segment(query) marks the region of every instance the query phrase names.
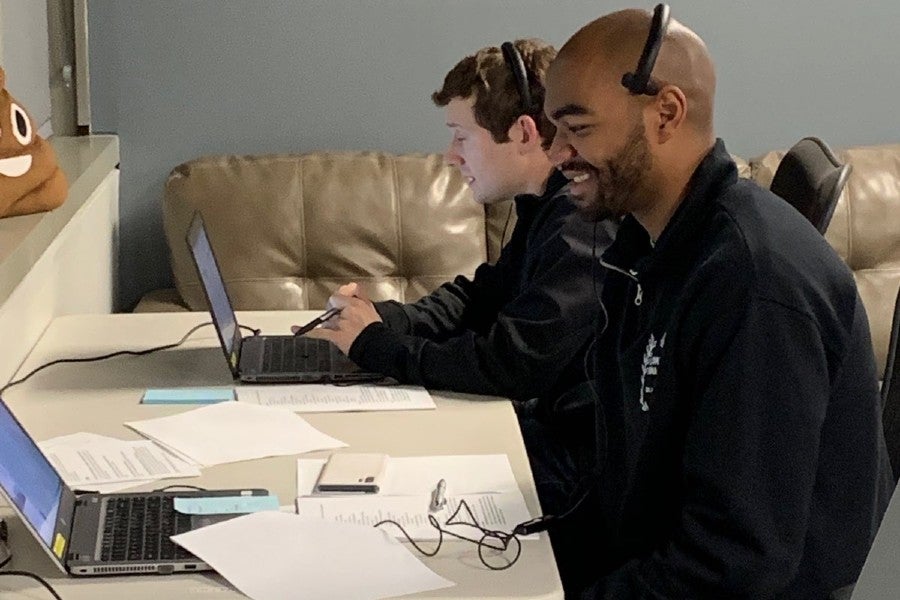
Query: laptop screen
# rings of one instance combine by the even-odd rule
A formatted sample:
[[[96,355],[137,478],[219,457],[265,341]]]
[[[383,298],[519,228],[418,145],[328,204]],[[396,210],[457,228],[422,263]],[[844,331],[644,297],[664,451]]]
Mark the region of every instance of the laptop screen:
[[[13,503],[46,545],[50,546],[56,524],[64,484],[57,472],[9,410],[5,402],[0,399],[0,470],[0,484],[5,494]]]
[[[236,319],[204,225],[198,212],[193,219],[188,234],[188,244],[209,303],[213,320],[232,372],[236,373],[240,351],[241,338]]]

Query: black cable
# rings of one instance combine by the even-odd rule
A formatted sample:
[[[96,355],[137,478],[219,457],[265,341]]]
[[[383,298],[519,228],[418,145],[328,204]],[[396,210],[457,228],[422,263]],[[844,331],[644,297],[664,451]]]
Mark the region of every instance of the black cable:
[[[599,332],[595,336],[584,356],[584,370],[587,381],[593,382],[592,371],[589,367],[588,362],[589,357],[596,344],[597,338],[605,332],[609,322],[608,314],[597,286],[597,230],[600,222],[595,221],[593,227],[592,251],[591,274],[591,278],[592,290],[603,316],[604,321],[603,326],[599,328]],[[593,392],[594,390],[595,398],[599,399],[599,397],[593,383],[591,385]]]
[[[239,327],[240,328],[246,330],[250,332],[254,335],[257,336],[261,334],[261,329],[249,327],[249,326],[242,325],[238,325]],[[210,322],[203,324],[206,325],[211,324],[211,322]]]
[[[590,366],[591,353],[596,349],[597,340],[605,331],[609,323],[609,318],[597,286],[597,229],[600,222],[595,222],[593,228],[591,275],[592,290],[603,316],[603,323],[586,350],[583,359],[583,368],[586,380],[593,396],[593,425],[594,449],[598,465],[596,472],[581,476],[569,497],[570,507],[558,515],[543,515],[517,525],[513,533],[519,535],[526,535],[546,530],[557,522],[570,516],[590,497],[593,485],[597,484],[605,467],[606,443],[606,435],[603,439],[604,447],[601,452],[598,428],[602,410],[593,370]]]
[[[504,246],[506,241],[506,237],[507,229],[509,225],[512,213],[515,207],[515,202],[513,199],[510,203],[507,216],[501,236],[500,245],[500,250],[502,250]]]
[[[385,524],[392,524],[400,530],[412,546],[423,555],[430,557],[436,556],[443,544],[445,535],[473,543],[477,545],[479,558],[483,565],[492,570],[498,571],[507,569],[514,565],[520,557],[522,549],[520,541],[515,532],[511,533],[486,529],[480,525],[465,500],[460,500],[458,506],[445,522],[445,526],[464,525],[475,528],[483,535],[478,539],[474,539],[443,528],[433,515],[428,515],[429,522],[438,532],[438,542],[433,550],[429,551],[418,545],[399,522],[389,519],[381,520],[373,526],[378,527]],[[484,556],[485,548],[501,552],[507,551],[510,547],[511,542],[515,542],[515,553],[513,557],[507,560],[506,564],[498,566],[489,563]],[[457,520],[463,508],[471,521]]]
[[[36,581],[49,591],[50,594],[57,600],[62,600],[61,596],[57,593],[51,585],[40,576],[26,571],[21,571],[14,570],[10,571],[0,572],[0,576],[18,576],[30,578]]]
[[[8,546],[9,538],[7,522],[2,518],[0,518],[0,549],[7,551],[7,556],[0,564],[0,570],[12,560],[12,553]]]
[[[205,322],[192,328],[177,342],[139,351],[128,350],[115,352],[104,355],[93,357],[65,359],[58,359],[45,364],[38,367],[19,379],[10,381],[0,389],[0,395],[10,388],[24,382],[39,372],[53,365],[65,363],[75,363],[99,361],[123,355],[141,356],[177,347],[183,344],[194,333],[201,328],[212,324],[212,322]],[[48,582],[38,575],[25,571],[12,570],[0,572],[0,576],[17,576],[30,578],[38,582],[57,600],[63,600],[60,596]],[[186,488],[205,492],[205,488],[189,485],[180,484],[167,486],[156,490],[157,492],[169,490],[173,488]],[[240,325],[241,328],[250,331],[255,335],[259,335],[262,331],[246,326]],[[12,553],[9,557],[0,564],[0,570],[12,560]]]
[[[177,488],[196,491],[208,491],[207,488],[186,484],[171,484],[173,485],[168,485],[161,488],[154,489],[153,493],[165,492],[169,491],[173,491]]]
[[[185,343],[192,334],[203,327],[214,324],[211,321],[202,323],[192,328],[177,342],[143,350],[127,350],[119,351],[103,355],[91,357],[58,359],[45,364],[36,368],[24,376],[16,380],[12,380],[0,389],[0,395],[13,386],[18,385],[26,381],[39,372],[56,364],[93,362],[97,361],[106,360],[114,357],[126,355],[141,356],[164,350],[175,348]],[[260,335],[260,330],[241,325],[241,328],[251,331],[256,335]]]

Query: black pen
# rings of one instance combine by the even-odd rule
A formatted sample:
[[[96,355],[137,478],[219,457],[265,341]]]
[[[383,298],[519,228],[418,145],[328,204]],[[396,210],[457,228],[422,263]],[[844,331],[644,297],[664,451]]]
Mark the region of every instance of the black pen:
[[[299,327],[294,333],[295,336],[302,335],[308,332],[328,320],[341,313],[342,308],[331,308],[305,325]]]

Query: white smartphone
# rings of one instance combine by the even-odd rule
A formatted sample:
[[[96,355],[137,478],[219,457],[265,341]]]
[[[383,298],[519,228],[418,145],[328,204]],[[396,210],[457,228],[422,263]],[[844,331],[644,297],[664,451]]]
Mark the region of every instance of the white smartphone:
[[[383,484],[387,465],[388,456],[384,454],[368,453],[336,453],[331,455],[323,467],[314,490],[319,493],[378,493]]]

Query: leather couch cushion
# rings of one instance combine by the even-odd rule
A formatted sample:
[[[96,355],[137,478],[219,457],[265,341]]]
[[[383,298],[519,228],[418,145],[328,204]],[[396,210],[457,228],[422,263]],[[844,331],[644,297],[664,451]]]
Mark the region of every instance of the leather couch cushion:
[[[322,308],[336,286],[354,280],[365,284],[373,299],[415,300],[460,273],[469,275],[488,258],[488,240],[497,249],[508,202],[494,208],[490,216],[475,201],[457,170],[444,165],[439,155],[395,155],[371,152],[321,152],[308,154],[205,157],[176,166],[167,180],[164,203],[164,221],[176,286],[187,307],[197,311],[207,306],[185,243],[185,232],[195,209],[202,213],[235,309],[257,310]]]
[[[881,370],[886,363],[887,348],[894,306],[900,284],[900,144],[852,148],[835,152],[840,160],[851,165],[852,169],[847,185],[839,201],[825,237],[852,270],[869,318],[877,364]],[[751,160],[752,178],[762,185],[768,187],[784,151],[776,151]]]

